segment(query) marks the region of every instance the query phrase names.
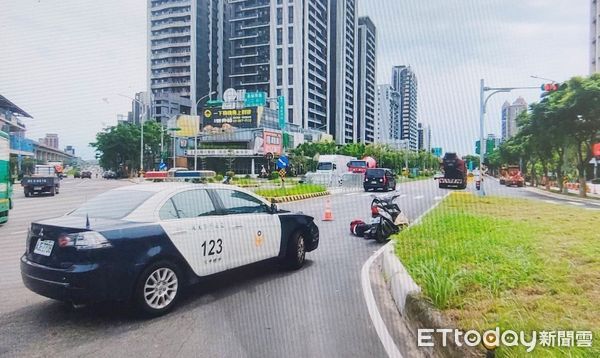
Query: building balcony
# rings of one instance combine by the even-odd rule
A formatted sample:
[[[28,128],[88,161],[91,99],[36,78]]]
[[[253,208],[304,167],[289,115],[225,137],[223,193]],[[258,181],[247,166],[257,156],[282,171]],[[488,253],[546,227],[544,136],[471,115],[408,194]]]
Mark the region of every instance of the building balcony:
[[[191,31],[187,30],[186,31],[166,32],[161,33],[154,35],[151,36],[151,40],[160,40],[172,38],[178,38],[187,36],[191,36]]]
[[[159,44],[155,44],[151,45],[151,50],[158,50],[170,48],[176,48],[180,47],[183,48],[187,48],[191,47],[191,39],[190,41],[180,42],[171,41]]]
[[[159,54],[151,54],[151,59],[163,59],[167,58],[184,57],[189,57],[191,53],[190,49],[186,51],[185,50],[183,51],[179,51],[173,52],[173,51],[161,53]]]
[[[176,81],[178,82],[172,81],[166,81],[168,82],[157,83],[153,83],[151,86],[152,89],[177,88],[175,87],[188,87],[191,85],[191,81]]]
[[[176,71],[178,72],[173,72],[153,73],[151,77],[153,79],[173,78],[176,77],[190,77],[191,73],[190,71]]]
[[[151,16],[151,20],[154,21],[162,20],[170,18],[176,18],[186,16],[190,16],[191,12],[190,10],[186,10],[184,7],[180,7],[181,11],[173,11],[162,13],[157,15],[153,14]]]
[[[151,26],[151,30],[153,31],[157,31],[170,28],[190,28],[191,26],[191,20],[185,20],[187,21],[180,20],[182,21],[175,21],[164,23],[156,24],[152,24]]]
[[[4,116],[6,115],[0,113],[0,128],[7,126],[7,132],[21,132],[26,130],[26,127],[24,123],[17,117],[12,115],[8,116]]]
[[[254,52],[256,53],[246,54],[245,54],[229,56],[229,59],[234,59],[247,58],[254,57],[258,56],[258,52]]]
[[[259,14],[254,14],[256,15],[248,16],[244,16],[242,17],[229,19],[229,23],[238,22],[249,20],[253,20],[258,19],[260,18]]]
[[[168,61],[170,62],[152,64],[151,67],[152,70],[156,70],[170,68],[189,68],[190,66],[190,61],[176,61],[178,62]]]
[[[258,22],[254,22],[252,23],[247,23],[243,25],[241,25],[239,29],[242,30],[248,30],[266,27],[269,27],[270,25],[267,21],[267,23]]]
[[[151,11],[158,11],[172,8],[176,8],[181,7],[190,6],[191,3],[190,0],[184,0],[178,1],[172,0],[162,4],[154,6],[151,6]]]
[[[249,48],[254,48],[259,47],[268,46],[271,44],[268,42],[264,43],[259,43],[243,44],[238,47],[242,49]]]

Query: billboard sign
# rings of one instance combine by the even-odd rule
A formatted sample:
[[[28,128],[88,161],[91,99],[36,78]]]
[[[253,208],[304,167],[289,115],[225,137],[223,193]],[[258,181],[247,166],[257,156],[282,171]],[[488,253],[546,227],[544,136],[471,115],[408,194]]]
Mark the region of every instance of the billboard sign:
[[[255,154],[253,150],[249,149],[199,149],[195,150],[193,149],[184,151],[187,156],[195,156],[193,155],[211,157],[248,156],[252,156]]]
[[[284,129],[286,121],[285,97],[283,96],[279,96],[278,99],[278,117],[279,127],[280,129]]]
[[[258,111],[256,106],[251,108],[237,109],[229,109],[205,108],[203,112],[203,125],[202,132],[206,131],[210,129],[227,127],[240,128],[258,128]]]
[[[178,115],[176,121],[175,127],[180,128],[176,135],[179,137],[195,137],[198,135],[200,124],[200,116],[182,115]]]
[[[435,156],[440,157],[442,156],[442,148],[440,147],[434,147],[433,149],[432,147],[432,152]]]

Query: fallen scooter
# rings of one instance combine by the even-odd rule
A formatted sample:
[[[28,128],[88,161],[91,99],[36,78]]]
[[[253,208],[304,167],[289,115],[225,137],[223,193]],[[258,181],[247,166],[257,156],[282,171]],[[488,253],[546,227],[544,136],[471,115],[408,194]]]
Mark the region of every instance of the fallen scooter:
[[[351,231],[354,235],[363,237],[369,240],[374,240],[381,244],[388,241],[390,236],[399,232],[408,225],[408,219],[401,211],[398,205],[393,201],[400,196],[395,194],[394,196],[382,198],[375,196],[371,204],[371,223],[367,224],[357,219],[351,223]]]

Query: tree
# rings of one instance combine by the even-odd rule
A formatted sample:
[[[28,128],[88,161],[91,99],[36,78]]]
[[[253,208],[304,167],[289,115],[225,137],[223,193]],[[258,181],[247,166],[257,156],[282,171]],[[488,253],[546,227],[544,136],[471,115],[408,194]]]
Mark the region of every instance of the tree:
[[[97,158],[101,167],[108,170],[112,170],[125,176],[131,176],[133,172],[140,169],[140,146],[141,126],[128,123],[120,123],[116,126],[110,127],[101,132],[97,133],[95,142],[90,143],[91,147],[95,148]],[[156,160],[160,158],[161,127],[158,123],[153,121],[144,122],[144,168],[153,168]],[[164,143],[169,143],[169,136],[165,134]]]

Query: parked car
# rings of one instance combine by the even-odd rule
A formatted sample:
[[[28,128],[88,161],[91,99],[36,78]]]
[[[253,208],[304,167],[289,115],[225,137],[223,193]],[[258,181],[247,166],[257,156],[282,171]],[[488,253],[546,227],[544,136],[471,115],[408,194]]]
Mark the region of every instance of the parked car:
[[[135,302],[142,313],[152,316],[164,314],[173,308],[184,286],[197,283],[201,278],[253,263],[274,258],[290,269],[298,269],[304,265],[306,253],[317,249],[319,242],[319,231],[312,216],[282,210],[250,191],[230,186],[169,183],[163,184],[152,183],[116,189],[103,193],[65,216],[32,223],[26,242],[26,252],[21,258],[21,273],[26,287],[41,295],[66,302],[81,303],[108,301]]]
[[[117,179],[117,175],[114,171],[110,171],[110,170],[103,173],[103,178],[106,179]]]
[[[384,168],[371,168],[366,171],[363,183],[364,190],[366,191],[380,189],[387,191],[391,189],[394,190],[396,189],[396,180],[394,175],[390,169]]]
[[[87,178],[90,179],[92,178],[92,172],[90,171],[82,171],[80,177],[83,179]]]

